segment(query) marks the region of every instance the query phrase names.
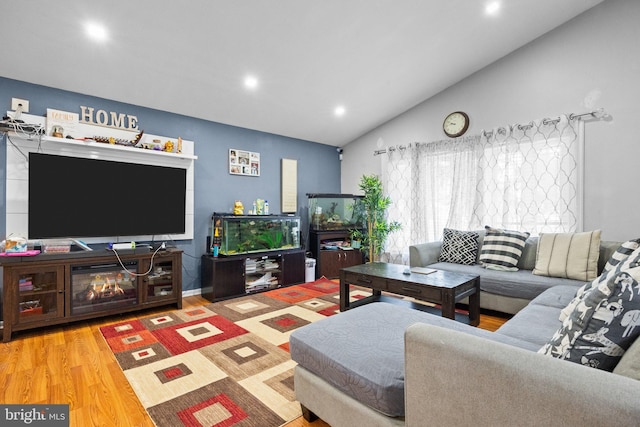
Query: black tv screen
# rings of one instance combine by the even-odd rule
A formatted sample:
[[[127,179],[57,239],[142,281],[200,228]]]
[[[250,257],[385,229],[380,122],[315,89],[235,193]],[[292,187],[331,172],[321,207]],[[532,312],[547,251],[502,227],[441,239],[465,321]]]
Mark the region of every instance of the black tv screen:
[[[29,153],[28,235],[30,239],[155,235],[168,234],[180,234],[185,232],[186,169],[169,167],[36,153]]]

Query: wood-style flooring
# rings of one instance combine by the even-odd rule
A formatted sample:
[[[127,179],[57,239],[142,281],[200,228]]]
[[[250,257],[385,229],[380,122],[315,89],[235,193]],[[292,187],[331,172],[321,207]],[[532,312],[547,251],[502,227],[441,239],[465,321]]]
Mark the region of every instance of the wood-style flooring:
[[[0,344],[0,402],[6,404],[70,404],[70,426],[86,427],[95,426],[143,426],[154,427],[153,423],[140,403],[99,331],[100,326],[112,323],[167,311],[170,307],[163,308],[126,315],[112,316],[90,321],[32,331],[15,333],[12,342]],[[505,318],[482,314],[479,327],[493,331],[505,322]],[[285,425],[288,427],[329,427],[321,419],[310,424],[301,417]],[[200,296],[183,298],[183,309],[211,303]]]

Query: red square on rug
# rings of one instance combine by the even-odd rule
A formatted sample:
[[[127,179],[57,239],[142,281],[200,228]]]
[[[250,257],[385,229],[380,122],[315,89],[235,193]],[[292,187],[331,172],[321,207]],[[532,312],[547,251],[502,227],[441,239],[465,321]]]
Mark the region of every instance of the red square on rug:
[[[340,312],[340,308],[339,304],[337,304],[330,307],[328,307],[322,310],[318,311],[318,313],[328,317],[339,313]]]
[[[200,426],[204,425],[221,427],[226,426],[231,426],[246,418],[247,414],[243,410],[224,394],[220,394],[198,404],[180,411],[177,415],[181,419],[185,426]]]
[[[265,295],[271,298],[291,304],[295,304],[295,303],[313,298],[324,295],[324,292],[320,292],[316,290],[306,288],[301,285],[297,285],[295,286],[291,286],[266,292]]]
[[[169,325],[165,328],[155,330],[151,332],[167,349],[171,354],[176,355],[212,344],[247,333],[245,329],[219,315],[215,315],[204,319],[195,320],[177,325]]]
[[[298,323],[296,320],[289,318],[282,318],[278,320],[276,320],[276,322],[277,324],[282,327],[289,327]]]
[[[156,337],[152,335],[150,331],[146,330],[134,332],[126,336],[120,336],[108,338],[106,339],[108,344],[114,353],[125,351],[133,350],[141,347],[150,345],[157,342]]]
[[[138,320],[133,320],[100,327],[100,330],[104,337],[107,338],[118,336],[123,336],[128,335],[134,332],[146,330],[145,326]]]
[[[321,278],[313,282],[306,283],[298,286],[305,288],[310,289],[327,294],[339,292],[339,282],[333,281],[325,278]]]
[[[162,383],[163,383],[191,374],[192,372],[187,366],[183,364],[178,364],[180,365],[173,366],[160,371],[156,373],[156,377],[157,375]]]

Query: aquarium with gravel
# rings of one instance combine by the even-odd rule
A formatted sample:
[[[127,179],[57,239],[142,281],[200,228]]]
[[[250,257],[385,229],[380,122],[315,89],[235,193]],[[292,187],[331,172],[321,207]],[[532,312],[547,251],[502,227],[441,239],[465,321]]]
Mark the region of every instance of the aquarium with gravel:
[[[223,256],[247,253],[261,252],[296,248],[300,248],[300,220],[299,216],[279,215],[242,215],[220,214],[214,213],[212,217],[211,238],[211,245],[218,245],[218,254]]]
[[[362,196],[350,194],[319,194],[314,193],[307,194],[308,200],[308,207],[310,229],[316,231],[345,230],[361,228],[363,223],[361,203]]]

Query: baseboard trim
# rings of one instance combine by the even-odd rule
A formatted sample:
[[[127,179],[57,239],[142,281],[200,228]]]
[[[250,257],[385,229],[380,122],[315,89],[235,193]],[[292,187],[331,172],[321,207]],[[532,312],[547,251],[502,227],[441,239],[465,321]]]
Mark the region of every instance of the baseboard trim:
[[[182,297],[195,296],[201,295],[202,291],[201,288],[197,288],[199,289],[186,290],[182,292]]]

